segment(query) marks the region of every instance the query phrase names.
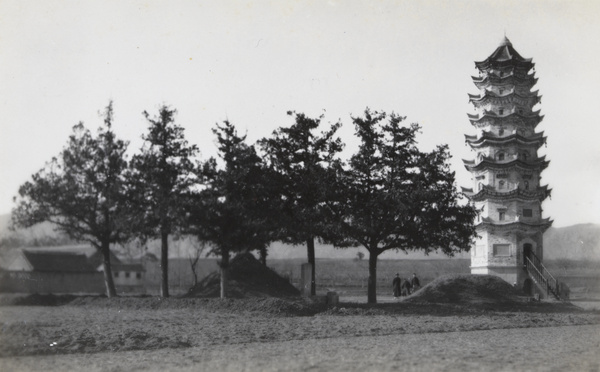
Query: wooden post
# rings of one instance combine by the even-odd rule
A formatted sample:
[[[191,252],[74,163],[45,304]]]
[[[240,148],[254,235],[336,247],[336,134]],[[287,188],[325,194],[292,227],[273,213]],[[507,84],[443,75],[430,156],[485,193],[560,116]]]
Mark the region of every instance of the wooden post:
[[[300,284],[301,288],[300,288],[302,296],[311,296],[311,289],[313,281],[312,280],[312,275],[313,271],[312,264],[308,263],[301,264],[301,279]]]

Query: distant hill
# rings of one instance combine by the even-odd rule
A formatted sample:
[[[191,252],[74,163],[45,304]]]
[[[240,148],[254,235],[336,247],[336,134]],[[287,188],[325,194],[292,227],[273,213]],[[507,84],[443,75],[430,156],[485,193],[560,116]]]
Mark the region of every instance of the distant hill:
[[[0,248],[11,248],[15,246],[25,246],[66,245],[76,243],[63,234],[57,233],[54,229],[53,225],[49,223],[42,223],[27,229],[22,229],[15,231],[8,230],[11,222],[10,214],[6,214],[4,215],[0,215]]]
[[[600,260],[600,225],[596,224],[580,224],[571,226],[558,228],[550,228],[544,235],[544,259],[563,259],[586,260]]]
[[[600,260],[600,225],[594,224],[581,224],[565,227],[548,229],[544,236],[544,259]],[[26,229],[15,232],[9,231],[10,215],[0,215],[0,247],[5,246],[2,242],[22,242],[21,246],[54,245],[63,245],[68,243],[67,238],[56,233],[50,224],[45,223]],[[328,258],[351,259],[357,257],[358,252],[364,253],[367,260],[368,254],[364,248],[357,248],[337,249],[329,245],[324,245],[317,242],[315,249],[317,258]],[[306,258],[306,248],[302,246],[293,246],[276,242],[269,247],[269,258],[274,259],[297,258]],[[388,251],[379,257],[383,259],[441,259],[447,256],[440,254],[431,254],[427,256],[420,252],[408,252],[410,253]],[[173,242],[170,256],[177,257],[187,257],[193,250],[188,240]],[[159,242],[147,242],[148,251],[159,254]],[[455,258],[470,258],[469,252],[455,256]],[[137,251],[141,247],[136,247]]]

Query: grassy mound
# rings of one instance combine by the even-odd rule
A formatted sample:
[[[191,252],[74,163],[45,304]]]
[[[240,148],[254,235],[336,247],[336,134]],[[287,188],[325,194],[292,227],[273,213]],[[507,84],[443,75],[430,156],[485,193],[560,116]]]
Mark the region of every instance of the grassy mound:
[[[142,297],[122,297],[110,298],[95,296],[82,296],[75,299],[68,304],[69,306],[96,309],[159,310],[202,309],[210,312],[223,313],[238,313],[253,312],[271,315],[288,316],[307,316],[316,314],[326,308],[324,303],[311,298],[295,297],[280,298],[272,297],[251,297],[240,299],[201,298],[195,297],[178,298]]]
[[[515,288],[497,276],[485,275],[458,274],[439,277],[403,301],[410,303],[446,303],[461,304],[494,303],[522,302],[518,292]]]
[[[227,296],[231,298],[266,297],[282,297],[299,296],[300,292],[287,280],[278,275],[276,272],[263,265],[250,253],[239,254],[231,260],[228,278],[228,291]],[[215,272],[210,274],[206,277],[189,291],[186,297],[219,297],[220,293],[220,272]]]

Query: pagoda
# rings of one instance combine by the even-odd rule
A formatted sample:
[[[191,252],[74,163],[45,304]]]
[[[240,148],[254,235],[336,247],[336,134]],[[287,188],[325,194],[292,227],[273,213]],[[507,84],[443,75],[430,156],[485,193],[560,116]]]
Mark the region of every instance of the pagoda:
[[[513,47],[510,41],[505,37],[497,49],[484,61],[474,63],[480,74],[472,78],[479,91],[476,95],[469,94],[469,101],[474,106],[475,114],[468,114],[471,123],[478,132],[474,135],[465,135],[466,142],[475,153],[475,160],[463,160],[466,168],[472,175],[472,188],[462,188],[464,192],[480,213],[475,222],[478,236],[471,250],[471,274],[486,274],[495,275],[531,295],[558,293],[558,284],[543,265],[543,232],[553,224],[551,220],[542,217],[542,203],[551,193],[547,185],[541,185],[540,173],[550,164],[544,157],[538,156],[537,150],[547,142],[543,132],[536,132],[536,128],[543,118],[534,108],[542,100],[537,91],[531,91],[537,81],[532,60],[521,56]]]

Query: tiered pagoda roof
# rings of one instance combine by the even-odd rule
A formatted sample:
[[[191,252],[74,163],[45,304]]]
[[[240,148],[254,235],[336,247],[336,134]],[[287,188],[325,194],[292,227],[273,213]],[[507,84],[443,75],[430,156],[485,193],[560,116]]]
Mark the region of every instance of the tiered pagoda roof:
[[[472,76],[473,81],[477,87],[477,88],[482,89],[491,85],[498,86],[513,85],[517,85],[526,84],[530,86],[534,86],[537,82],[538,79],[534,77],[534,74],[525,75],[515,74],[513,72],[509,72],[509,73],[503,76],[499,76],[494,74],[487,74],[480,76]]]
[[[539,110],[533,111],[533,107],[541,102],[541,96],[537,90],[531,91],[537,81],[534,72],[530,72],[534,66],[531,58],[524,58],[514,49],[511,42],[505,37],[501,43],[489,57],[474,64],[481,74],[471,77],[479,90],[479,94],[469,94],[469,101],[476,109],[476,114],[467,114],[472,125],[483,130],[479,135],[465,135],[465,141],[473,149],[490,149],[489,154],[498,155],[498,147],[505,154],[501,157],[483,156],[473,160],[463,160],[466,169],[476,176],[480,176],[484,170],[494,173],[510,174],[512,180],[529,179],[524,176],[537,177],[549,164],[545,156],[537,157],[537,149],[547,142],[543,132],[535,133],[535,127],[544,119]],[[477,190],[470,188],[462,188],[462,192],[473,202],[493,201],[506,207],[510,201],[518,204],[541,203],[550,196],[551,190],[547,185],[526,189],[517,183],[511,183],[510,189],[497,185],[477,184]],[[551,219],[527,218],[512,215],[510,219],[485,217],[476,225],[478,229],[499,229],[509,231],[543,231],[552,225]],[[536,154],[527,158],[520,155],[523,148],[530,150],[536,149]]]
[[[533,65],[531,58],[523,58],[513,47],[511,42],[505,37],[504,39],[497,49],[487,58],[483,61],[479,62],[475,62],[476,67],[481,70],[485,70],[493,67],[512,66],[525,67],[528,71]]]
[[[534,190],[525,190],[518,188],[507,191],[499,191],[492,186],[487,185],[483,185],[482,189],[475,193],[472,188],[468,188],[462,187],[462,191],[470,200],[479,201],[488,199],[499,200],[506,200],[521,199],[525,200],[530,199],[536,199],[541,202],[551,195],[551,189],[549,189],[547,185],[539,187]]]
[[[533,220],[533,221],[521,219],[520,220],[504,221],[496,221],[491,219],[487,217],[483,217],[481,222],[475,225],[477,229],[490,228],[488,227],[497,228],[507,228],[511,230],[527,230],[531,228],[541,229],[542,232],[546,230],[551,226],[553,222],[550,218],[546,218],[538,220]]]
[[[549,161],[545,161],[545,156],[540,157],[528,160],[524,160],[519,158],[508,159],[508,161],[503,161],[501,162],[488,157],[483,157],[480,161],[472,160],[468,160],[462,159],[466,169],[472,172],[480,171],[486,169],[494,169],[494,170],[511,168],[515,167],[527,170],[533,170],[542,171],[549,165]]]
[[[539,115],[540,110],[527,114],[516,112],[509,112],[503,115],[499,115],[492,111],[485,111],[482,115],[476,114],[467,114],[472,125],[476,126],[481,123],[485,120],[490,120],[494,122],[498,119],[506,119],[506,118],[521,122],[525,124],[530,125],[535,127],[541,122],[545,115]]]
[[[485,132],[479,137],[472,135],[465,135],[465,141],[473,148],[479,148],[488,145],[494,145],[498,146],[505,145],[515,142],[521,145],[536,145],[539,149],[546,141],[547,137],[544,136],[544,132],[539,132],[527,137],[525,137],[517,133],[515,133],[505,136],[500,137],[491,132]]]
[[[492,91],[486,91],[484,95],[478,94],[469,94],[469,102],[474,104],[477,107],[484,105],[488,103],[498,104],[515,103],[524,104],[532,106],[540,102],[542,97],[537,95],[538,91],[530,92],[526,95],[520,94],[512,90],[502,95],[497,94]]]

